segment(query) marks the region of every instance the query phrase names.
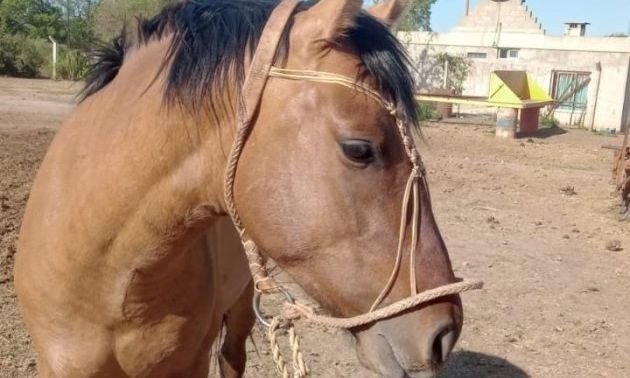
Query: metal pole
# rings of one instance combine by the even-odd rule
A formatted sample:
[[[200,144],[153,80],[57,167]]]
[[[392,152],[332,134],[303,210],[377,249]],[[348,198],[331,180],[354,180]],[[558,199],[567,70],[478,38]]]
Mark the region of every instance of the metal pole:
[[[501,28],[501,2],[497,2],[497,15],[496,22],[495,35],[494,46],[492,47],[496,47],[498,48],[500,40]]]
[[[449,64],[448,56],[446,56],[444,64],[443,86],[444,89],[446,89],[448,84]]]
[[[595,126],[596,115],[598,99],[599,95],[602,70],[601,62],[597,62],[595,66],[596,71],[595,76],[596,74],[595,81],[595,94],[593,102],[593,106],[589,121],[589,130],[592,131],[594,130]]]
[[[49,36],[49,39],[53,45],[52,60],[52,79],[55,80],[57,79],[56,69],[57,67],[57,43],[55,39],[54,40],[52,36]]]
[[[469,15],[470,7],[470,0],[465,0],[465,16],[468,16]]]

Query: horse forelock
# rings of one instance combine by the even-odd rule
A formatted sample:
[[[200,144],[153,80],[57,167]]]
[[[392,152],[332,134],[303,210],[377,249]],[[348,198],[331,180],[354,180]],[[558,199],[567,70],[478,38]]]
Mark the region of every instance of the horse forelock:
[[[161,65],[160,74],[166,74],[164,100],[169,105],[181,105],[194,111],[206,106],[214,114],[221,109],[232,108],[233,104],[226,104],[223,94],[226,90],[236,90],[237,97],[244,81],[249,57],[254,53],[265,25],[278,0],[203,0],[199,1],[186,1],[166,7],[156,16],[150,19],[139,19],[136,40],[130,43],[125,29],[109,46],[101,46],[94,55],[95,60],[81,95],[83,100],[108,85],[116,76],[131,48],[141,48],[150,42],[166,36],[172,36],[170,46]],[[392,100],[408,123],[418,125],[413,78],[410,60],[401,44],[386,26],[365,12],[361,12],[343,36],[359,53],[363,74],[357,80],[373,78],[382,93]],[[289,42],[287,31],[282,39],[276,60],[286,58]],[[304,11],[313,5],[313,1],[301,3],[296,12]],[[291,21],[287,30],[293,25]]]

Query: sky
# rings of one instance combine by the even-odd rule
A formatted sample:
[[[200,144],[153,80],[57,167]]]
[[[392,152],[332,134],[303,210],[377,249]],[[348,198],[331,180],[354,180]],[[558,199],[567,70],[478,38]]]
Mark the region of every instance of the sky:
[[[630,0],[526,0],[526,4],[543,25],[549,35],[562,35],[564,30],[563,22],[572,21],[582,21],[591,23],[587,30],[587,35],[594,36],[600,36],[615,33],[629,33],[630,23]],[[465,0],[437,0],[432,10],[432,27],[434,31],[445,32],[457,24],[463,15]],[[471,9],[478,4],[480,0],[470,0]]]

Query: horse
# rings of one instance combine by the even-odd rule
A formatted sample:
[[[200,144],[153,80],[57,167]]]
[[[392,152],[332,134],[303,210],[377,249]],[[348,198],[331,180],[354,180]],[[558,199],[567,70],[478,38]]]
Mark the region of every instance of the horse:
[[[241,243],[242,236],[231,220],[223,186],[230,145],[234,142],[244,80],[267,21],[281,2],[277,0],[199,0],[170,5],[152,19],[141,20],[136,38],[119,38],[112,46],[102,50],[89,77],[80,104],[58,130],[34,182],[22,224],[15,267],[15,283],[21,311],[37,353],[37,368],[41,377],[207,377],[210,349],[225,325],[225,335],[220,354],[222,376],[241,376],[246,366],[245,341],[255,322],[251,302],[255,287]],[[356,80],[392,103],[397,114],[363,93],[326,83],[268,78],[253,116],[252,127],[239,160],[234,183],[235,205],[251,240],[329,313],[344,318],[367,312],[380,292],[384,306],[406,297],[410,285],[422,291],[456,282],[447,250],[433,214],[428,186],[423,180],[418,187],[417,246],[405,239],[406,257],[399,266],[416,274],[398,275],[386,292],[382,291],[396,257],[405,184],[412,168],[395,125],[397,116],[415,130],[419,128],[410,60],[390,29],[404,14],[405,1],[390,0],[365,10],[359,0],[324,0],[297,4],[281,37],[273,65],[280,67],[332,73]],[[371,370],[388,377],[431,376],[445,363],[462,330],[463,312],[459,294],[444,296],[373,323],[351,328],[359,361]]]

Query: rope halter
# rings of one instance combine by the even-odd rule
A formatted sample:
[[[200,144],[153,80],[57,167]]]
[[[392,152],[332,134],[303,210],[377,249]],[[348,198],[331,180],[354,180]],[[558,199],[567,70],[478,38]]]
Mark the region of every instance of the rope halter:
[[[255,309],[259,319],[270,328],[270,339],[272,343],[272,349],[276,350],[275,333],[279,323],[277,318],[268,324],[258,311],[258,302],[261,294],[284,292],[287,299],[284,305],[284,318],[290,321],[299,316],[319,325],[338,328],[351,328],[372,323],[401,313],[438,298],[481,288],[484,284],[480,281],[462,281],[446,285],[419,293],[416,285],[415,252],[418,241],[420,210],[419,184],[426,184],[426,172],[419,153],[409,132],[409,127],[398,115],[396,107],[376,91],[345,76],[327,72],[280,68],[272,66],[279,42],[289,20],[299,2],[298,0],[283,0],[272,13],[264,29],[243,86],[241,102],[238,109],[237,132],[227,164],[224,187],[227,209],[240,236],[246,254],[256,290]],[[288,291],[268,275],[263,258],[256,244],[248,235],[237,211],[234,196],[234,185],[237,166],[249,133],[267,81],[271,77],[287,80],[295,80],[343,86],[360,93],[376,101],[395,118],[398,132],[412,166],[403,197],[398,245],[393,270],[387,282],[367,313],[350,318],[338,318],[319,315],[311,308],[303,304],[295,303]],[[402,261],[404,244],[408,223],[411,208],[410,284],[411,296],[384,307],[379,307],[392,289],[398,277]],[[294,367],[303,365],[301,354],[297,352],[298,340],[293,336],[294,352]],[[285,365],[280,355],[276,362],[280,375],[289,376]],[[309,372],[307,368],[295,369],[294,376],[304,376]]]
[[[298,315],[320,325],[338,328],[353,328],[387,318],[432,300],[442,297],[481,288],[483,284],[479,281],[471,282],[461,281],[420,293],[417,288],[415,254],[418,242],[420,207],[419,186],[426,183],[426,171],[420,155],[410,134],[408,125],[398,116],[395,106],[376,91],[345,76],[327,72],[279,68],[271,66],[268,76],[288,80],[305,81],[343,86],[365,95],[378,103],[392,115],[396,121],[397,129],[407,155],[412,165],[403,196],[399,234],[395,263],[389,278],[367,313],[351,318],[336,318],[316,315],[312,309],[302,304],[295,303],[285,289],[276,284],[272,291],[281,291],[287,298],[284,308],[289,317]],[[410,296],[383,308],[378,308],[382,303],[393,287],[399,275],[402,262],[404,245],[410,210],[411,212],[411,242],[409,254],[410,258],[409,270],[410,278]],[[259,267],[257,261],[255,268]]]

